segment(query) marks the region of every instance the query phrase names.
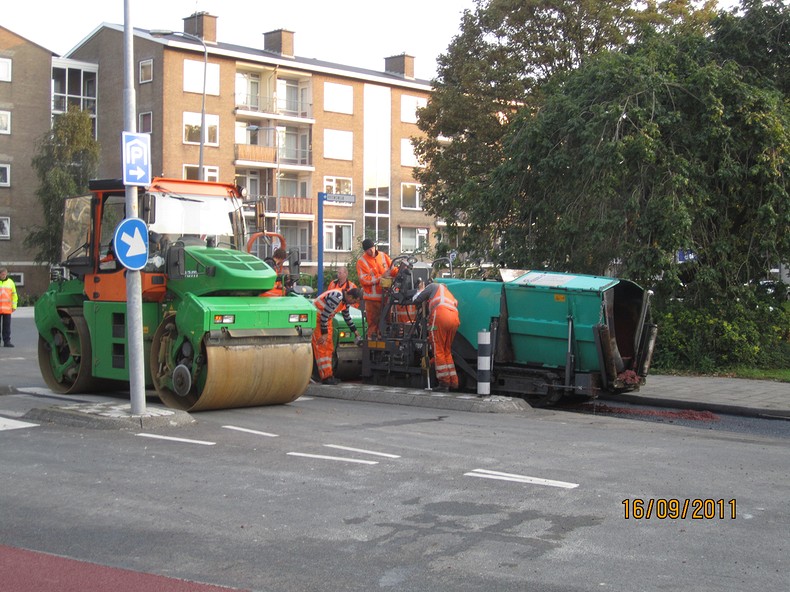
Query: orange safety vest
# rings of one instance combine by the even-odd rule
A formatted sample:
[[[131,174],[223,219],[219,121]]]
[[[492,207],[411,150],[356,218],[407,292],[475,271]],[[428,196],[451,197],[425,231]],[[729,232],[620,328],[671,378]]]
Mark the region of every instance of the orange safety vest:
[[[392,262],[390,258],[386,253],[378,252],[376,256],[371,257],[365,253],[358,260],[356,265],[358,276],[364,292],[364,300],[381,300],[383,295],[380,281],[381,277],[390,267]]]
[[[439,306],[458,312],[457,301],[450,293],[448,289],[442,284],[437,284],[438,288],[436,292],[429,302],[429,311],[433,314]]]
[[[17,308],[18,298],[15,283],[9,276],[7,279],[0,281],[0,314],[10,314]]]

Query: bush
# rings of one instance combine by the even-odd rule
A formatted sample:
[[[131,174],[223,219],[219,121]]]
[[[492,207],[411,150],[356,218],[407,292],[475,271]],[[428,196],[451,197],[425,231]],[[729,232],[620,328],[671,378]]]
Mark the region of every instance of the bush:
[[[654,316],[659,328],[653,366],[656,370],[708,373],[720,372],[740,366],[763,368],[790,368],[790,306],[769,298],[759,298],[745,293],[745,297],[722,303],[711,302],[707,307],[691,306],[676,300],[656,305]]]

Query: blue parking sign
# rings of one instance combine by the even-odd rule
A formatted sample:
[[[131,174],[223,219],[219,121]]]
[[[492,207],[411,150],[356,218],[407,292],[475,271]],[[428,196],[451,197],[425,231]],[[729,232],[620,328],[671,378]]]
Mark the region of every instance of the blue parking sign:
[[[122,132],[122,141],[123,181],[125,185],[148,186],[151,182],[151,161],[150,134],[142,133]]]
[[[116,228],[113,240],[114,248],[117,259],[125,268],[132,270],[140,270],[144,268],[148,259],[148,236],[147,227],[144,221],[138,218],[128,218],[121,221]]]

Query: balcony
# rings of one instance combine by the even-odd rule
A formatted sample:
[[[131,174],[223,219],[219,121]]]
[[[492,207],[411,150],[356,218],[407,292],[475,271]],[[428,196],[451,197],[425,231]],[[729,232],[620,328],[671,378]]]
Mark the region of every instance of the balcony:
[[[280,214],[287,214],[313,215],[313,200],[309,198],[297,197],[280,197]],[[263,200],[266,214],[276,214],[277,210],[277,198],[274,196],[263,196],[258,199]]]
[[[235,144],[235,156],[236,160],[240,160],[276,166],[278,162],[276,147],[247,144]],[[288,166],[299,167],[308,167],[312,166],[312,150],[308,148],[302,149],[285,146],[281,146],[279,152],[279,165],[286,169]]]
[[[241,160],[272,164],[276,166],[277,160],[276,148],[272,146],[262,146],[247,144],[235,144],[235,159]]]

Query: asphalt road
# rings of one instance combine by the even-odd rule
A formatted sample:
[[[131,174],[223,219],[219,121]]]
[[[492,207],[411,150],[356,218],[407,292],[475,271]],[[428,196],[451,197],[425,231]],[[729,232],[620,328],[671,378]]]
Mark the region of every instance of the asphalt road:
[[[0,545],[83,562],[84,591],[99,566],[153,576],[249,590],[316,591],[396,590],[423,591],[739,590],[784,591],[790,588],[788,564],[790,449],[787,438],[548,410],[506,414],[484,414],[307,397],[285,406],[196,413],[194,425],[146,430],[93,429],[24,421],[27,410],[61,402],[46,391],[27,388],[27,393],[0,395]],[[3,379],[24,387],[43,386],[35,362],[35,341],[18,322],[13,335],[18,348],[0,350]],[[0,581],[7,581],[8,564],[0,547]],[[107,398],[83,396],[80,401],[103,401]],[[59,590],[55,587],[14,591]]]

